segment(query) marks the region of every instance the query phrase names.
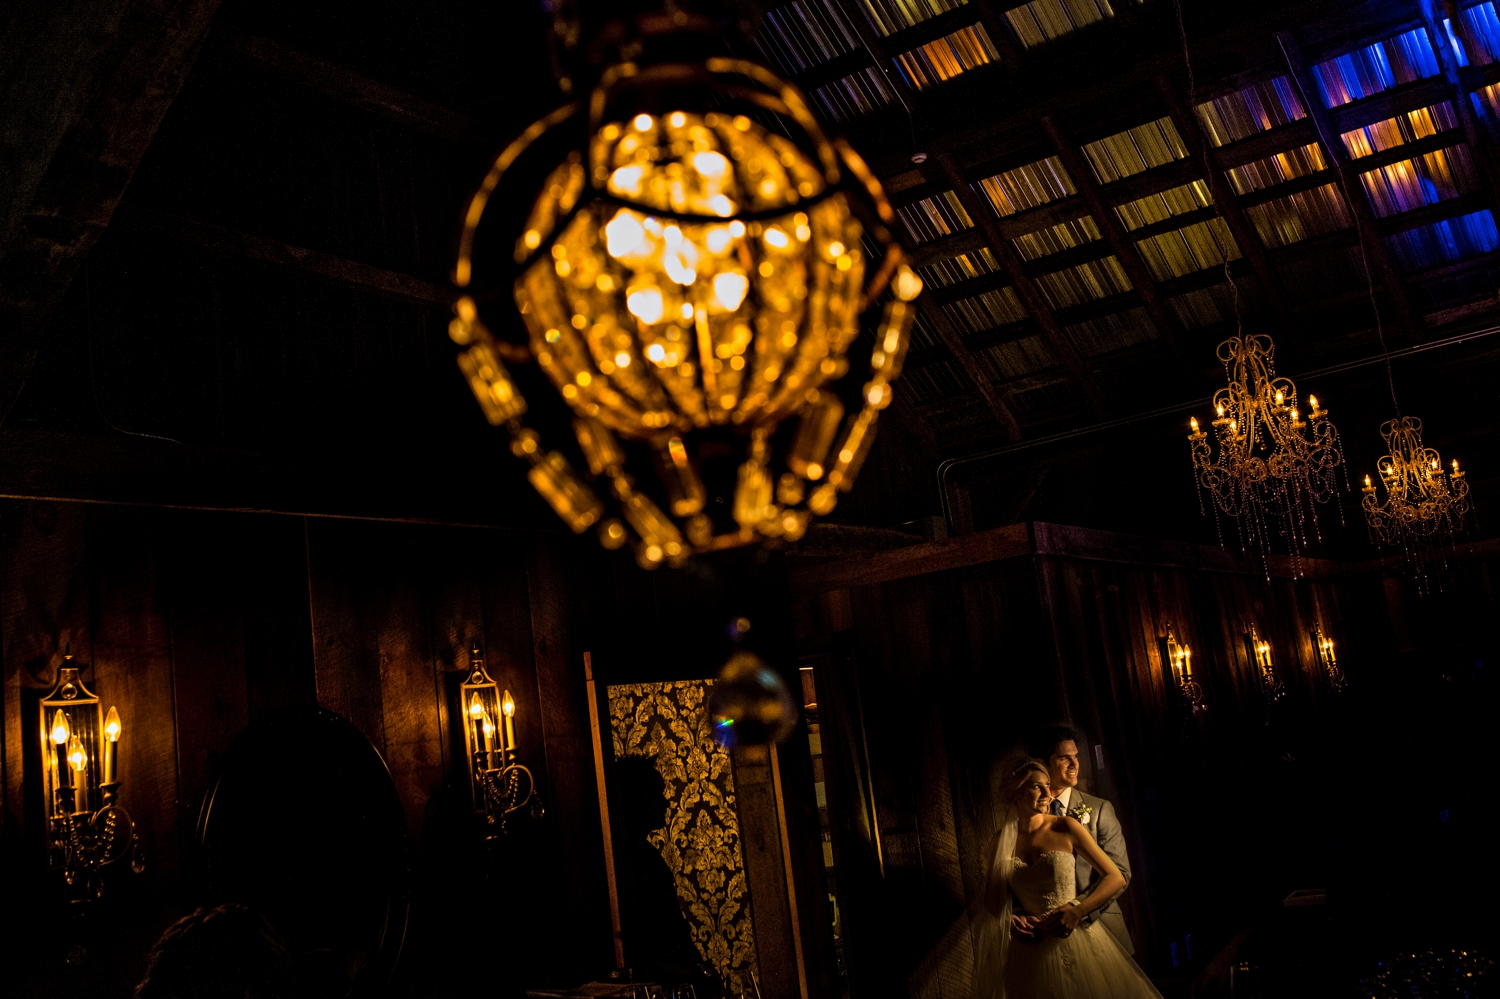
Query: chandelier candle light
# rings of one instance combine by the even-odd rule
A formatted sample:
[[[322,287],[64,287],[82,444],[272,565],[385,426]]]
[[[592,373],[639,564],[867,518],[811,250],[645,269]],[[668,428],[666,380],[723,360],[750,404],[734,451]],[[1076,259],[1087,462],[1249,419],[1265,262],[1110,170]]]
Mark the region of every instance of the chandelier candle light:
[[[1362,506],[1372,539],[1401,549],[1404,555],[1416,558],[1425,548],[1450,545],[1454,537],[1464,531],[1470,506],[1469,487],[1456,459],[1447,470],[1437,450],[1423,446],[1421,420],[1415,417],[1399,417],[1383,424],[1379,430],[1390,451],[1377,462],[1378,487],[1367,474],[1364,478]],[[1381,487],[1386,492],[1383,503],[1377,492]]]
[[[461,292],[449,335],[464,349],[457,359],[488,421],[510,431],[512,453],[528,462],[531,485],[576,534],[593,527],[607,549],[633,542],[640,565],[678,564],[690,554],[770,539],[796,540],[852,486],[905,358],[914,304],[922,285],[885,227],[894,217],[879,184],[851,148],[825,139],[799,91],[755,63],[717,57],[700,64],[611,67],[587,101],[566,106],[534,125],[500,154],[468,208],[454,279]],[[552,168],[502,265],[529,338],[526,348],[497,339],[478,315],[486,294],[475,286],[475,238],[481,218],[503,175],[545,134],[581,116],[578,145]],[[573,413],[573,433],[589,479],[609,487],[617,516],[562,452],[545,448],[538,433],[521,422],[529,408],[503,362],[534,360]],[[891,293],[878,326],[858,410],[849,417],[834,384],[850,369],[846,353],[859,335],[861,314],[888,289]],[[725,100],[776,113],[806,141],[793,142],[724,107]],[[716,481],[704,481],[705,459],[738,451],[740,460]],[[658,485],[648,486],[626,470],[638,463],[654,465]],[[782,423],[795,415],[795,432],[777,435]],[[733,499],[716,510],[709,498],[723,494]],[[882,256],[866,259],[866,241]]]
[[[1162,640],[1165,657],[1184,705],[1193,716],[1207,709],[1201,687],[1193,678],[1192,653],[1190,646],[1178,643],[1170,625],[1167,625],[1165,636]]]
[[[542,801],[536,796],[534,779],[528,768],[517,761],[517,744],[514,724],[516,704],[509,690],[500,693],[498,685],[488,674],[476,647],[472,650],[470,673],[459,688],[459,700],[462,710],[465,745],[469,762],[468,775],[474,811],[484,815],[489,826],[498,826],[501,833],[509,832],[509,817],[529,805],[532,818],[540,818],[543,813]]]
[[[71,656],[65,655],[55,687],[40,702],[39,727],[42,745],[43,788],[47,822],[49,865],[60,870],[68,887],[81,890],[74,900],[87,903],[102,893],[101,873],[105,867],[131,854],[133,871],[143,870],[133,818],[116,799],[120,788],[118,750],[123,728],[118,710],[113,705],[102,715],[100,699],[87,689]]]
[[[1228,384],[1214,395],[1213,435],[1201,429],[1196,417],[1191,418],[1189,439],[1197,486],[1212,497],[1216,520],[1221,513],[1238,521],[1242,546],[1253,541],[1263,556],[1269,548],[1268,520],[1276,520],[1294,555],[1307,545],[1309,521],[1316,533],[1316,503],[1326,502],[1336,493],[1336,469],[1344,463],[1338,433],[1315,396],[1309,396],[1307,410],[1300,409],[1294,382],[1274,374],[1274,343],[1268,336],[1236,336],[1220,344],[1217,354],[1225,369]]]

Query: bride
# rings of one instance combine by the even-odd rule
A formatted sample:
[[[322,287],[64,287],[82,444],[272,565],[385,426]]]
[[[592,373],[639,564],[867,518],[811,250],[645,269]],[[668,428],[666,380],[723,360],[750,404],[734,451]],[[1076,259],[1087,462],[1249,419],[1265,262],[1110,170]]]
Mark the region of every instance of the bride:
[[[1105,904],[1126,885],[1119,870],[1075,818],[1050,814],[1051,791],[1046,763],[1028,759],[1017,766],[1005,768],[1008,803],[991,853],[982,915],[979,922],[977,995],[985,999],[1160,999],[1160,994],[1102,924],[1079,925],[1086,915]],[[1076,898],[1075,859],[1080,852],[1105,877],[1085,899]],[[1013,899],[1018,900],[1026,915],[1013,911]]]

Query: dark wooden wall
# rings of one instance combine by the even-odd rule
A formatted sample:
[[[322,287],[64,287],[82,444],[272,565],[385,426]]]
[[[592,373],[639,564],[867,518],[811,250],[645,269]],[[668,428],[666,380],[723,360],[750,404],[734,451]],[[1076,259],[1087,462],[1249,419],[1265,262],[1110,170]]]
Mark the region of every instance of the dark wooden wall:
[[[819,702],[859,702],[885,864],[881,874],[859,823],[858,787],[831,788],[841,908],[845,913],[855,994],[877,994],[881,983],[903,977],[912,996],[956,997],[972,995],[973,946],[968,913],[975,912],[998,808],[991,768],[1034,725],[1064,720],[1081,731],[1083,784],[1117,805],[1135,875],[1122,903],[1141,964],[1157,978],[1191,980],[1236,933],[1265,920],[1294,888],[1329,888],[1348,912],[1412,889],[1387,873],[1392,837],[1434,848],[1479,840],[1487,819],[1468,786],[1496,762],[1482,733],[1495,700],[1486,669],[1500,652],[1493,584],[1494,545],[1448,567],[1444,593],[1424,598],[1390,567],[1305,562],[1299,578],[1277,563],[1270,578],[1215,551],[1040,524],[979,535],[807,569],[795,578],[803,661],[820,670]],[[1168,624],[1191,647],[1208,710],[1195,718],[1183,711],[1165,669],[1159,639]],[[1272,646],[1286,695],[1268,705],[1245,639],[1251,623]],[[1342,694],[1333,691],[1312,650],[1314,624],[1334,640],[1349,682]],[[824,717],[824,750],[859,722],[847,707]],[[1465,757],[1458,770],[1433,765],[1446,748]],[[1417,807],[1403,807],[1406,786],[1426,788]],[[1380,821],[1354,819],[1360,808],[1374,808]]]
[[[582,655],[590,650],[600,684],[712,676],[730,651],[726,622],[747,614],[759,654],[794,669],[790,622],[778,560],[753,551],[676,572],[641,573],[626,552],[606,554],[589,538],[417,524],[9,500],[0,505],[0,655],[4,675],[3,800],[0,835],[8,911],[40,913],[3,937],[13,995],[125,995],[142,974],[146,952],[164,926],[199,902],[194,825],[219,758],[240,730],[278,709],[317,705],[348,718],[382,754],[401,798],[410,838],[412,904],[409,934],[391,994],[436,995],[478,987],[503,995],[529,983],[578,984],[613,964]],[[86,922],[70,924],[61,911],[59,886],[44,878],[36,736],[37,699],[50,689],[66,647],[86,666],[85,681],[124,718],[121,799],[137,820],[148,865],[143,875],[112,870],[104,897]],[[547,813],[487,852],[470,813],[448,716],[456,685],[477,645],[492,676],[516,698],[520,757],[536,774]],[[766,979],[796,994],[781,842],[765,759],[746,773],[745,833],[751,845],[752,902]],[[804,798],[788,821],[816,820],[805,757],[781,763]],[[459,939],[484,941],[487,960],[455,959]],[[89,960],[70,967],[64,954],[81,941]],[[800,852],[817,853],[816,832],[794,839]]]

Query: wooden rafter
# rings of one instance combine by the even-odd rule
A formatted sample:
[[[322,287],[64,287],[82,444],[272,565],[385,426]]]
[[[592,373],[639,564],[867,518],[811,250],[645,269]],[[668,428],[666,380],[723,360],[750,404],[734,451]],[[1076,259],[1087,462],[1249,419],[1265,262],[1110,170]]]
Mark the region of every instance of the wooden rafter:
[[[936,158],[941,175],[948,182],[1012,283],[1022,304],[1036,321],[1048,346],[1068,371],[1095,411],[1102,413],[1106,408],[1104,394],[1066,332],[1058,323],[1049,304],[1031,279],[1013,246],[1001,231],[993,209],[965,178],[951,155],[943,154]]]
[[[1452,105],[1460,121],[1464,135],[1493,207],[1500,208],[1500,202],[1496,198],[1497,188],[1494,157],[1488,137],[1478,123],[1468,90],[1463,81],[1455,52],[1445,43],[1449,35],[1439,23],[1433,0],[1419,0],[1429,43],[1437,55],[1442,72],[1452,91]],[[1451,17],[1455,25],[1466,25],[1455,8]],[[1468,48],[1468,43],[1460,39],[1460,45]],[[1469,62],[1474,65],[1475,58],[1470,53]]]
[[[1402,276],[1391,257],[1380,233],[1374,211],[1360,176],[1360,169],[1349,156],[1320,98],[1318,88],[1293,32],[1286,31],[1276,34],[1290,74],[1300,91],[1303,105],[1313,123],[1326,156],[1338,166],[1346,201],[1355,217],[1361,244],[1367,257],[1371,280],[1383,287],[1396,305],[1397,321],[1410,338],[1418,338],[1424,326],[1415,311]]]
[[[1165,76],[1158,76],[1157,89],[1166,104],[1169,115],[1193,158],[1201,167],[1212,199],[1244,258],[1249,262],[1279,318],[1286,324],[1293,320],[1293,310],[1280,277],[1273,269],[1257,234],[1246,216],[1239,200],[1227,182],[1223,172],[1213,163],[1201,122],[1193,111],[1185,105]]]
[[[1160,296],[1155,280],[1147,269],[1134,240],[1127,234],[1113,207],[1106,202],[1083,153],[1052,117],[1043,117],[1042,123],[1075,187],[1084,200],[1099,229],[1111,246],[1153,321],[1176,353],[1184,354],[1186,337],[1180,321]]]
[[[1022,438],[1022,429],[1017,419],[979,361],[963,342],[962,336],[929,291],[924,290],[918,300],[919,306],[931,324],[939,339],[972,382],[1001,426],[1008,440],[1017,441]]]

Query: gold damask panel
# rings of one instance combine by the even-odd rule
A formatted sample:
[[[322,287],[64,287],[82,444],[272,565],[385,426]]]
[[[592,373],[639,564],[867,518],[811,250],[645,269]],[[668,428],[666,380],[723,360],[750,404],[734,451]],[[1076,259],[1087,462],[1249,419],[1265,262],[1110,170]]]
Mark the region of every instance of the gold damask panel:
[[[710,683],[702,680],[620,685],[607,687],[614,757],[640,756],[652,758],[665,783],[665,825],[648,836],[673,873],[679,903],[700,954],[724,977],[747,982],[756,964],[756,951],[735,800],[731,756],[713,740],[704,706]]]

